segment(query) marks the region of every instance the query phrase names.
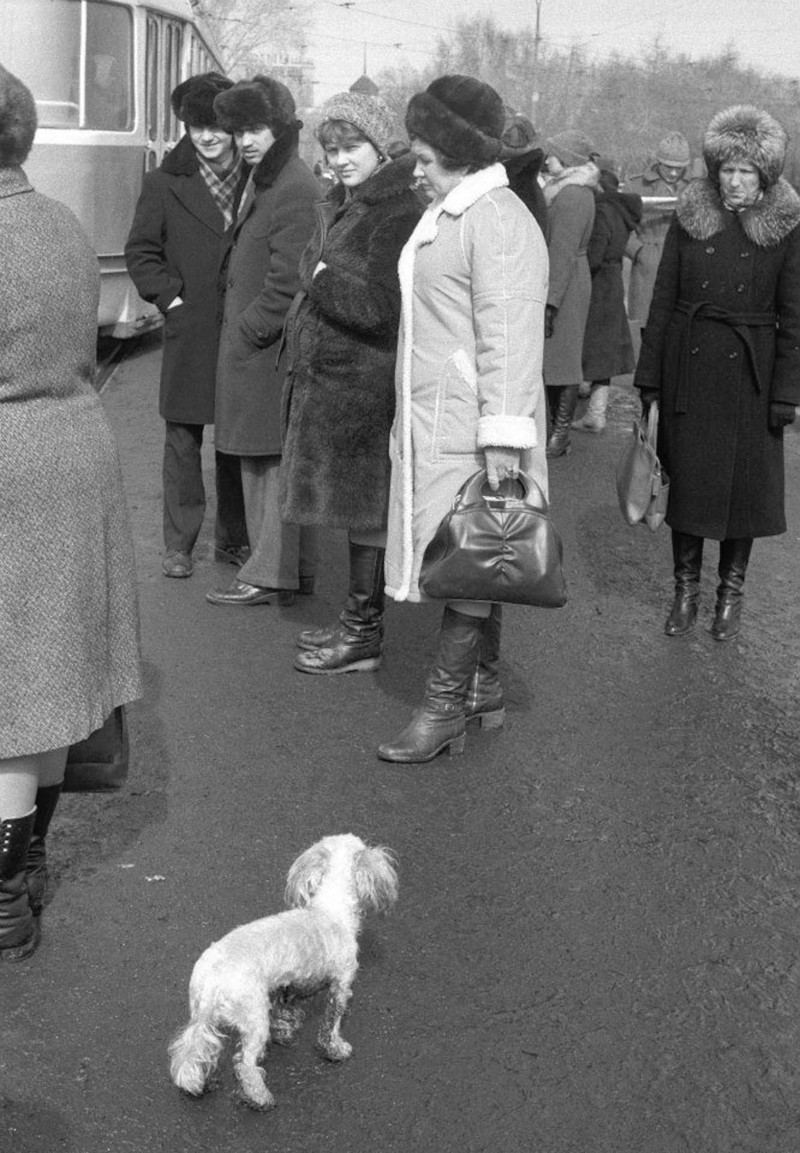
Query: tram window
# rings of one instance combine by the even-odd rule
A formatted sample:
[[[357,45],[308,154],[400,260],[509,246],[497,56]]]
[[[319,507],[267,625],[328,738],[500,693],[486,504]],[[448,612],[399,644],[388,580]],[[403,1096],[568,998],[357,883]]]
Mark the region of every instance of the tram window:
[[[146,116],[147,136],[150,141],[158,139],[159,52],[159,27],[157,21],[152,17],[147,20],[146,75]]]
[[[130,12],[126,8],[100,3],[90,3],[87,8],[86,57],[87,64],[85,90],[85,128],[99,130],[126,130],[132,127],[132,37]]]

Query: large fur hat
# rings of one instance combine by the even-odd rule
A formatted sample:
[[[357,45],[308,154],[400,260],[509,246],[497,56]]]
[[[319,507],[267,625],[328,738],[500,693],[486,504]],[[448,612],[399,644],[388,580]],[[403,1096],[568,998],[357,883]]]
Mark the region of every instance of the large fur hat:
[[[787,134],[779,122],[768,113],[749,105],[736,105],[717,113],[712,119],[704,136],[703,152],[709,178],[718,185],[719,169],[724,162],[744,161],[755,166],[760,173],[765,187],[770,187],[776,183],[783,169],[788,143]]]
[[[319,126],[316,134],[329,121],[343,121],[351,124],[371,142],[380,154],[386,155],[390,144],[396,137],[393,114],[381,97],[348,91],[332,96],[321,107],[319,113]]]
[[[265,75],[256,75],[250,80],[239,81],[214,99],[214,109],[220,127],[231,133],[260,125],[267,125],[276,137],[293,124],[297,124],[295,101],[289,89],[281,82]]]
[[[420,138],[457,163],[469,166],[484,167],[498,159],[502,149],[501,138],[505,123],[505,111],[502,99],[492,87],[474,78],[461,75],[448,75],[433,81],[426,91],[412,96],[408,106],[405,120],[408,136]]]
[[[214,100],[217,95],[233,86],[233,81],[227,79],[219,73],[213,71],[190,77],[175,88],[171,96],[171,104],[174,114],[189,127],[215,127],[217,123],[214,107]]]
[[[29,89],[16,77],[0,65],[0,167],[4,168],[20,166],[24,163],[32,146],[37,126],[37,114],[34,99]]]

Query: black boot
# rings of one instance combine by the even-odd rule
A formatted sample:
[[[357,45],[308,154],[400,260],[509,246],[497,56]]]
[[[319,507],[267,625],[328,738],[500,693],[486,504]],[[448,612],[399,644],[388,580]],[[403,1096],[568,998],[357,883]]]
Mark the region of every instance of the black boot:
[[[697,617],[704,538],[672,530],[672,545],[674,562],[675,596],[672,608],[665,623],[664,630],[667,636],[680,636],[689,632],[694,624]]]
[[[26,860],[35,818],[35,811],[23,817],[4,820],[0,825],[0,961],[17,961],[25,959],[35,951],[39,941],[39,922],[34,917],[29,904],[26,876]]]
[[[733,538],[721,541],[718,573],[720,578],[720,583],[718,587],[715,617],[711,630],[715,640],[726,641],[738,635],[740,628],[743,589],[753,538]]]
[[[404,763],[426,763],[446,748],[451,756],[463,752],[466,721],[466,700],[468,689],[478,661],[482,619],[457,612],[448,605],[444,611],[439,637],[438,657],[428,677],[423,705],[414,712],[410,722],[394,741],[381,745],[377,754],[382,760]]]
[[[36,811],[30,843],[27,855],[26,875],[30,908],[35,918],[41,915],[48,881],[45,839],[62,790],[62,783],[50,786],[38,788],[36,796]]]
[[[502,621],[502,604],[493,604],[490,616],[482,621],[478,664],[468,689],[465,705],[467,721],[478,719],[481,727],[498,728],[503,726],[505,715],[503,691],[498,677]]]
[[[557,405],[553,418],[553,425],[546,447],[546,456],[551,458],[566,455],[571,451],[570,433],[571,425],[578,399],[580,386],[577,384],[560,387]]]
[[[299,671],[315,674],[331,674],[355,671],[371,671],[380,667],[383,632],[384,598],[384,549],[350,542],[350,573],[347,603],[336,625],[314,630],[307,630],[298,636],[298,645],[305,650],[297,656],[293,666]]]

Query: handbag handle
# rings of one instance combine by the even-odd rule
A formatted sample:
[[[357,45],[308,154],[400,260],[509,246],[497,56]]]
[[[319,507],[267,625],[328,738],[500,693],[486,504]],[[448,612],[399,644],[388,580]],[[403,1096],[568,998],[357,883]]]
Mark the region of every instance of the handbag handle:
[[[501,482],[501,489],[495,492],[488,488],[488,476],[485,469],[481,469],[468,478],[456,495],[452,506],[454,511],[458,508],[482,502],[497,510],[525,507],[529,507],[545,513],[548,509],[548,504],[540,486],[530,474],[520,472],[516,479],[511,479]],[[502,492],[504,486],[514,486],[515,490],[521,489],[521,495],[516,492]]]
[[[658,401],[654,400],[650,405],[648,410],[647,433],[647,437],[648,441],[655,451],[656,447],[659,415]]]

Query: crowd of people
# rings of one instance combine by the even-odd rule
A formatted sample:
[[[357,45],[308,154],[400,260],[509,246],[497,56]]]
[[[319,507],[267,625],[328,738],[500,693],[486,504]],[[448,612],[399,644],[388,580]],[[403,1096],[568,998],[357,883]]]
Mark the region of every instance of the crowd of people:
[[[213,606],[248,608],[314,594],[319,528],[340,528],[349,535],[347,590],[338,620],[298,635],[297,672],[319,676],[376,669],[382,658],[385,599],[418,602],[424,552],[461,485],[480,468],[494,493],[525,473],[548,492],[548,461],[569,455],[571,430],[604,431],[611,377],[633,371],[644,409],[660,406],[660,455],[672,482],[667,520],[672,532],[676,594],[664,632],[684,636],[696,621],[704,539],[720,541],[718,597],[712,633],[721,642],[738,635],[747,562],[754,537],[785,532],[783,430],[800,402],[800,197],[782,177],[787,134],[768,113],[741,105],[716,115],[704,136],[705,176],[691,180],[686,137],[671,131],[658,146],[654,166],[621,186],[616,164],[574,127],[540,140],[533,125],[487,84],[470,76],[443,75],[408,102],[404,145],[380,97],[340,92],[321,107],[315,136],[325,157],[326,189],[300,157],[296,104],[286,85],[264,74],[234,83],[214,72],[189,78],[172,93],[172,107],[187,129],[180,143],[145,180],[125,251],[138,290],[165,318],[159,409],[165,423],[163,478],[164,576],[188,579],[206,507],[200,455],[205,427],[213,423],[216,459],[215,558],[238,568],[232,584],[207,592]],[[46,876],[45,835],[59,796],[68,748],[141,693],[134,567],[116,448],[92,386],[98,277],[95,255],[68,210],[32,190],[22,168],[37,129],[34,97],[20,81],[0,68],[0,299],[7,327],[0,357],[0,532],[0,685],[0,959],[20,960],[36,949]],[[463,749],[468,721],[499,728],[505,712],[499,672],[502,604],[457,599],[446,602],[421,705],[399,733],[376,750],[383,761],[416,764]],[[586,413],[574,421],[580,392],[589,389]]]

